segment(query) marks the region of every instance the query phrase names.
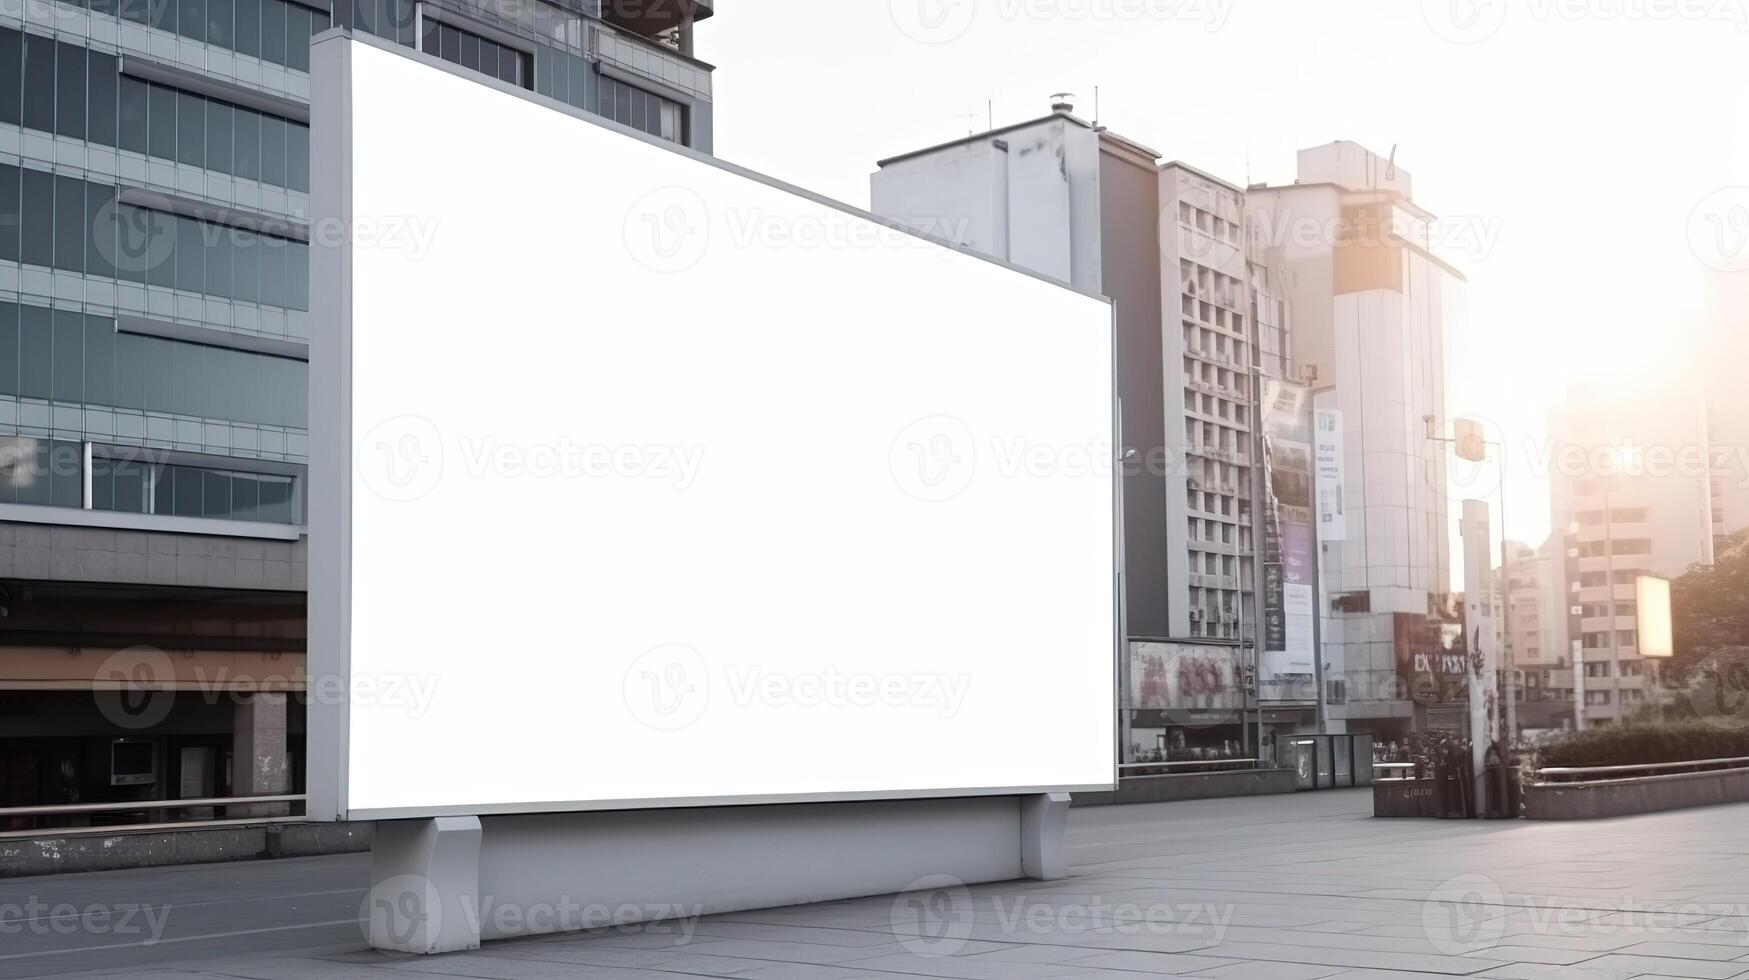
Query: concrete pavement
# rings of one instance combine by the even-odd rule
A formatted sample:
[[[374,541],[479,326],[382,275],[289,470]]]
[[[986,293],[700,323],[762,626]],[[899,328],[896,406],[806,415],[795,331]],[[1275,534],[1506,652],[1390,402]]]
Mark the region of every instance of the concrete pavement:
[[[0,881],[0,977],[88,971],[145,980],[223,977],[268,980],[407,980],[411,978],[731,977],[891,979],[897,977],[1015,978],[1189,976],[1244,980],[1463,976],[1505,978],[1749,977],[1749,804],[1577,824],[1373,820],[1364,790],[1076,810],[1070,820],[1070,879],[963,887],[949,880],[926,880],[912,893],[494,944],[472,953],[420,958],[364,951],[355,922],[368,864],[360,856]],[[13,909],[34,896],[34,915]]]

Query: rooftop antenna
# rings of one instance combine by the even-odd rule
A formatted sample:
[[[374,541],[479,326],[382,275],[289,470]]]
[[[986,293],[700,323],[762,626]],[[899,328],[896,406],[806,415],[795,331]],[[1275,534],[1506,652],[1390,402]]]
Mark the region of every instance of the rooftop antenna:
[[[995,129],[993,122],[993,99],[987,99],[987,128],[992,131]]]
[[[1100,108],[1100,87],[1095,84],[1095,105],[1092,122],[1095,129],[1099,128]]]
[[[1398,149],[1398,144],[1394,143],[1389,155],[1387,169],[1385,176],[1386,181],[1394,181],[1396,177],[1395,157]]]

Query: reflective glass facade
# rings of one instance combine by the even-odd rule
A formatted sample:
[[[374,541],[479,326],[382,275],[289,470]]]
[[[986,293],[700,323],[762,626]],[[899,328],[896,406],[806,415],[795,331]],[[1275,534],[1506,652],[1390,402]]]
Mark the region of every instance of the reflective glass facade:
[[[296,525],[304,521],[300,476],[308,456],[306,347],[308,320],[309,40],[334,26],[376,35],[672,141],[710,150],[710,68],[653,39],[638,37],[599,19],[597,9],[530,0],[512,5],[443,0],[50,0],[48,18],[0,9],[0,506],[78,508],[110,514]]]

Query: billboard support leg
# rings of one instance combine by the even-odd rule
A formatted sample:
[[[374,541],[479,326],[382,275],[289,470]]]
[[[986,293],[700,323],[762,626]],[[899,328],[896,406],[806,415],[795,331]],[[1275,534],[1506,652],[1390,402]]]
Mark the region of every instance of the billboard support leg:
[[[372,853],[372,886],[363,907],[371,947],[426,955],[468,949],[512,937],[670,920],[687,935],[702,915],[1024,878],[1053,881],[1067,876],[1064,840],[1071,799],[1066,792],[1021,795],[736,807],[473,816],[378,821]]]
[[[429,954],[475,949],[481,946],[479,888],[481,825],[479,817],[468,816],[379,822],[376,826],[372,852],[372,887],[365,901],[370,946],[377,949]]]
[[[1038,880],[1057,880],[1066,877],[1064,841],[1067,818],[1071,803],[1069,793],[1046,793],[1019,798],[1021,823],[1022,869],[1025,877]]]

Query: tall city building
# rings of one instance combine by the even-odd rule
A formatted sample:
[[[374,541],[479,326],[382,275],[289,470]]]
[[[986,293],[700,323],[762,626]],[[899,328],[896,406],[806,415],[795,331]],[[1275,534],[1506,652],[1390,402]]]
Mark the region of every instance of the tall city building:
[[[1184,601],[1172,604],[1169,624],[1174,636],[1255,639],[1254,588],[1257,542],[1255,533],[1257,397],[1254,364],[1257,360],[1242,189],[1175,161],[1160,168],[1163,196],[1160,240],[1163,290],[1165,386],[1169,397],[1182,401],[1170,415],[1182,415],[1182,464],[1169,474],[1166,487],[1168,580],[1185,583]]]
[[[1749,362],[1749,271],[1729,272],[1709,271],[1705,278],[1703,318],[1696,348],[1706,352],[1704,357],[1708,420],[1706,432],[1713,466],[1709,489],[1712,499],[1711,526],[1716,543],[1749,527],[1749,385],[1744,384],[1737,367]]]
[[[1513,675],[1512,688],[1518,699],[1516,718],[1519,730],[1546,731],[1573,727],[1571,659],[1564,646],[1567,611],[1563,535],[1551,535],[1540,548],[1513,541],[1505,542],[1503,564],[1495,577],[1504,590],[1503,615],[1505,649],[1511,650]]]
[[[1341,685],[1341,701],[1329,709],[1332,728],[1394,736],[1428,723],[1427,709],[1448,700],[1443,672],[1445,632],[1440,614],[1451,592],[1445,444],[1431,439],[1446,433],[1444,344],[1448,335],[1458,334],[1464,276],[1429,250],[1429,234],[1436,217],[1414,202],[1410,172],[1354,143],[1337,142],[1300,151],[1294,183],[1252,186],[1246,193],[1248,223],[1281,255],[1293,321],[1293,361],[1319,387],[1315,399],[1321,433],[1333,449],[1318,488],[1323,653],[1328,677]]]
[[[1580,727],[1621,722],[1658,700],[1655,663],[1642,659],[1637,649],[1636,579],[1645,574],[1676,578],[1696,564],[1711,564],[1714,548],[1711,457],[1708,441],[1705,394],[1690,370],[1671,376],[1656,373],[1573,387],[1551,419],[1551,517],[1557,533],[1564,536],[1566,609],[1563,636],[1568,662],[1574,666],[1573,688]]]
[[[1131,757],[1219,751],[1255,743],[1261,687],[1263,723],[1291,732],[1314,722],[1311,685],[1255,676],[1283,663],[1259,658],[1272,633],[1259,623],[1271,614],[1263,586],[1263,470],[1258,457],[1263,398],[1305,410],[1306,399],[1278,399],[1292,368],[1284,274],[1274,251],[1254,248],[1246,229],[1244,189],[1182,163],[1162,163],[1158,153],[1074,115],[1071,106],[1059,103],[1047,116],[883,160],[871,181],[873,211],[1019,266],[1112,298],[1118,337],[1117,379],[1124,443],[1135,455],[1123,465],[1125,594],[1131,661],[1124,672],[1125,752]],[[1302,642],[1303,680],[1311,681],[1309,607]],[[1309,435],[1300,462],[1310,457]]]
[[[508,5],[471,0],[48,0],[0,9],[0,617],[0,805],[198,798],[295,792],[301,780],[302,702],[314,694],[304,668],[308,317],[310,37],[335,27],[370,33],[698,151],[712,148],[712,67],[692,56],[693,23],[712,14],[711,0],[604,5],[598,0],[534,0]],[[585,167],[587,161],[526,161],[506,146],[504,171],[480,180],[514,180],[517,166]],[[378,234],[425,235],[415,214]]]

